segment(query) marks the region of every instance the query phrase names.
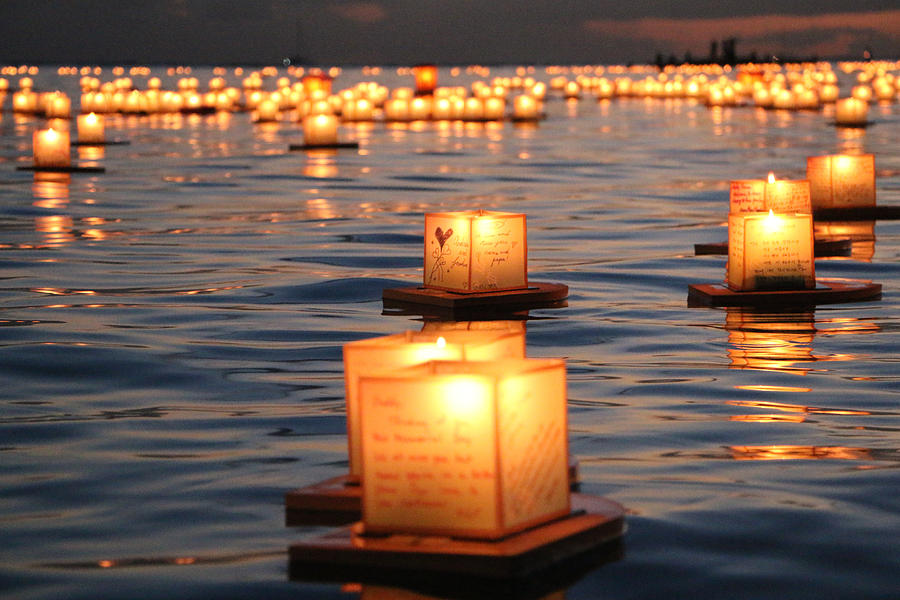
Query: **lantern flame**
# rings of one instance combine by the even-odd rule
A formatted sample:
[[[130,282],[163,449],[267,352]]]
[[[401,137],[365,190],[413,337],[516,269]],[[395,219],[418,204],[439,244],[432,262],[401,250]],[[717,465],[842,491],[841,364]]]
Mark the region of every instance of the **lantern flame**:
[[[770,172],[768,175],[768,183],[773,184],[771,183],[775,183],[776,178],[775,180],[774,172]]]
[[[445,338],[441,336],[436,341],[436,346],[439,348],[443,348],[446,346],[446,342]]]

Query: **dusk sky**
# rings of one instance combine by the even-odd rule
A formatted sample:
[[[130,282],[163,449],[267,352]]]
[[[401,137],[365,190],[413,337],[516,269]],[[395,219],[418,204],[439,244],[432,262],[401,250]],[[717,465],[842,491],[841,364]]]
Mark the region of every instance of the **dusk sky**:
[[[682,58],[688,51],[696,58],[707,57],[712,39],[737,38],[737,55],[780,56],[861,57],[868,48],[876,58],[900,58],[900,10],[897,0],[818,1],[771,0],[669,1],[437,0],[115,0],[1,0],[0,7],[0,63],[43,62],[70,64],[231,64],[236,63],[277,64],[286,56],[301,56],[310,64],[411,64],[428,61],[446,64],[499,63],[524,64],[564,64],[649,62],[658,53]]]

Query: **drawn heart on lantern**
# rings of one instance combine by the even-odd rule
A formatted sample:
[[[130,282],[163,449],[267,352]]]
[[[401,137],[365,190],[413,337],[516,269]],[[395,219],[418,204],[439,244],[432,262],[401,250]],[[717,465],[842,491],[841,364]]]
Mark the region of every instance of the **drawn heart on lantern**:
[[[446,241],[452,236],[453,232],[452,228],[449,228],[445,233],[441,227],[437,227],[435,231],[435,236],[441,248],[442,249]]]

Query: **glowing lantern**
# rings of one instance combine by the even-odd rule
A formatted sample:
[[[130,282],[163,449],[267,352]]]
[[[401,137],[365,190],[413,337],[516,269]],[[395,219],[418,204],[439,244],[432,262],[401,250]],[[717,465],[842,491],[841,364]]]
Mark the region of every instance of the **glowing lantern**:
[[[304,144],[308,146],[329,146],[337,144],[337,140],[338,118],[332,114],[314,114],[304,118],[302,123],[304,138]]]
[[[469,293],[527,288],[527,256],[526,219],[524,214],[507,213],[477,210],[446,213],[429,213],[425,215],[425,244],[424,283],[425,287]]]
[[[525,94],[515,96],[513,103],[513,119],[518,120],[539,120],[539,108],[538,103],[532,95]]]
[[[874,206],[876,202],[874,155],[832,155],[807,157],[807,176],[810,186],[810,195],[813,208],[832,208]]]
[[[101,144],[105,142],[105,125],[103,119],[98,117],[95,113],[91,113],[84,115],[78,115],[77,120],[78,141],[81,143],[99,143]]]
[[[367,533],[402,533],[494,539],[570,514],[567,466],[566,378],[564,361],[557,359],[509,359],[478,362],[438,361],[361,377],[363,473],[362,499],[363,527]]]
[[[495,96],[492,96],[485,99],[483,103],[484,107],[484,119],[491,121],[503,120],[505,113],[506,103],[504,98]]]
[[[70,149],[70,137],[68,131],[60,131],[50,128],[43,130],[37,130],[33,132],[33,155],[35,167],[67,167],[71,166]]]
[[[730,183],[730,213],[735,214],[742,213],[763,212],[771,210],[784,213],[797,212],[807,213],[811,211],[810,195],[810,183],[806,180],[775,180],[774,173],[770,173],[767,180],[735,180]]]
[[[480,121],[484,119],[484,103],[482,99],[478,97],[467,97],[464,102],[464,106],[462,115],[462,119],[468,121]]]
[[[383,107],[385,120],[397,122],[410,121],[410,104],[408,99],[397,97],[386,100]]]
[[[307,94],[319,91],[327,95],[331,94],[332,82],[332,78],[327,74],[319,72],[311,72],[301,79],[303,87]]]
[[[382,370],[400,368],[435,360],[494,360],[504,358],[525,358],[524,330],[519,332],[488,330],[458,330],[442,332],[407,332],[348,343],[343,348],[350,474],[351,479],[358,480],[362,473],[360,434],[361,407],[359,393],[359,377]]]
[[[728,222],[728,245],[727,284],[732,290],[745,291],[769,289],[807,289],[815,287],[813,243],[813,227],[811,214],[774,214],[771,210],[767,213],[730,214]]]
[[[436,65],[430,64],[420,64],[413,67],[413,74],[415,78],[416,95],[432,95],[437,85],[437,81],[438,71]]]
[[[563,94],[565,98],[570,99],[581,99],[581,86],[575,81],[568,81],[564,86],[563,90]]]
[[[60,92],[55,92],[46,96],[45,101],[44,113],[47,118],[70,118],[71,114],[71,102],[68,96]]]
[[[854,97],[838,99],[835,105],[835,120],[837,125],[846,126],[865,126],[868,121],[868,102]]]
[[[419,121],[429,120],[431,118],[432,108],[432,99],[425,97],[415,97],[409,103],[409,116],[410,120]]]
[[[272,98],[266,98],[259,103],[254,114],[254,120],[257,122],[272,122],[278,120],[278,105]]]

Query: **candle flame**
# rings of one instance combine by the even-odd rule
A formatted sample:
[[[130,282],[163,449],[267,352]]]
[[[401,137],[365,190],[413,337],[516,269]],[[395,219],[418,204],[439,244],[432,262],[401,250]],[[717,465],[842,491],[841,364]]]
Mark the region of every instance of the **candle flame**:
[[[765,227],[767,231],[772,232],[778,231],[781,227],[781,218],[774,213],[772,209],[770,209],[768,214],[765,218]]]
[[[438,348],[443,348],[446,346],[446,342],[445,338],[442,336],[436,340],[436,344]]]
[[[775,183],[775,177],[774,172],[770,172],[768,175],[768,183]]]

